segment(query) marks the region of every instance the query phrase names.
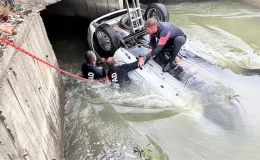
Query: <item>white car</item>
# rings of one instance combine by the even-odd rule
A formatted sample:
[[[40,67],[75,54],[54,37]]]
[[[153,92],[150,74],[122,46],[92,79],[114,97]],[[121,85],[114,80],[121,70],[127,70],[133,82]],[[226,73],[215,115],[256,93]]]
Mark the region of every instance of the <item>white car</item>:
[[[123,9],[105,15],[96,19],[90,23],[88,31],[88,43],[91,49],[96,53],[98,57],[106,57],[112,56],[121,64],[133,62],[137,60],[136,57],[142,56],[146,54],[149,41],[149,37],[144,29],[139,30],[134,33],[131,29],[129,18],[129,13],[127,9]],[[187,90],[190,90],[184,87],[181,82],[177,80],[169,74],[162,72],[162,68],[159,64],[152,60],[151,60],[141,69],[137,69],[128,73],[129,77],[132,81],[141,81],[144,85],[148,86],[158,94],[162,96],[165,100],[171,103],[172,105],[180,107],[185,106],[189,103],[192,97]],[[168,11],[166,7],[162,4],[158,3],[153,3],[146,8],[141,10],[145,20],[151,17],[154,17],[161,21],[169,21]],[[134,10],[130,7],[130,11]]]
[[[88,43],[91,49],[97,53],[108,54],[103,57],[113,56],[114,53],[118,48],[126,45],[130,47],[135,45],[138,43],[143,45],[147,45],[147,42],[143,41],[144,40],[142,36],[146,34],[145,30],[141,28],[137,32],[133,33],[131,29],[129,18],[128,10],[126,9],[115,11],[100,17],[91,22],[88,29]],[[144,21],[151,17],[155,17],[161,21],[169,21],[169,14],[167,8],[163,4],[159,3],[154,3],[150,5],[145,9],[146,5],[142,7],[141,11]],[[134,8],[129,8],[129,13],[135,10]],[[135,13],[130,13],[131,17]]]
[[[173,106],[177,106],[183,109],[186,106],[191,106],[190,103],[194,104],[194,100],[202,100],[205,104],[203,97],[213,96],[210,98],[204,100],[214,104],[220,102],[221,100],[225,101],[227,95],[231,97],[237,94],[230,89],[227,89],[219,82],[217,77],[203,68],[189,60],[190,57],[200,58],[190,50],[183,49],[180,53],[184,57],[182,62],[175,66],[168,72],[162,72],[162,67],[164,64],[165,54],[159,54],[156,60],[149,60],[143,69],[137,69],[128,73],[129,77],[132,81],[139,81],[148,86],[167,101],[172,103]],[[134,62],[139,57],[148,53],[148,47],[149,37],[143,28],[135,32],[134,33],[129,23],[129,13],[127,9],[124,9],[110,13],[96,19],[90,23],[88,34],[88,42],[91,49],[100,57],[107,57],[112,56],[121,64]],[[153,3],[145,9],[142,9],[142,13],[145,20],[151,17],[155,17],[160,21],[168,21],[169,17],[167,9],[163,4],[157,3]],[[187,46],[187,48],[192,49],[191,47]],[[201,95],[202,99],[199,98]],[[129,10],[134,10],[130,8]]]

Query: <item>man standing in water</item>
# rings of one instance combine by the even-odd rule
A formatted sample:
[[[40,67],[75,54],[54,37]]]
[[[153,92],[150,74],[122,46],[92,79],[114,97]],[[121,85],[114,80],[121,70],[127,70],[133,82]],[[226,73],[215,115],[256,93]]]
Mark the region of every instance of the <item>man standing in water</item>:
[[[105,77],[106,75],[104,68],[100,66],[102,64],[100,63],[101,64],[96,64],[96,58],[97,60],[95,53],[92,51],[90,50],[85,53],[85,55],[86,63],[83,63],[82,65],[82,69],[83,77],[89,79],[101,79]],[[102,58],[101,62],[104,61]]]
[[[121,83],[125,82],[130,81],[129,77],[128,76],[128,72],[132,71],[138,68],[138,61],[133,62],[128,64],[124,64],[120,66],[117,62],[115,58],[111,57],[108,57],[106,62],[109,68],[108,76],[111,81],[117,83]]]
[[[147,61],[152,57],[156,56],[159,53],[165,51],[169,51],[170,53],[170,57],[167,63],[164,65],[163,70],[165,72],[169,71],[171,67],[173,62],[178,54],[182,46],[185,44],[186,40],[186,36],[182,30],[178,27],[175,25],[168,22],[157,22],[157,20],[153,18],[150,18],[145,22],[144,26],[151,38],[150,40],[150,44],[149,53],[143,57],[140,57],[139,60],[138,66],[141,67],[144,65],[145,61]],[[158,43],[156,39],[156,37],[158,39]]]

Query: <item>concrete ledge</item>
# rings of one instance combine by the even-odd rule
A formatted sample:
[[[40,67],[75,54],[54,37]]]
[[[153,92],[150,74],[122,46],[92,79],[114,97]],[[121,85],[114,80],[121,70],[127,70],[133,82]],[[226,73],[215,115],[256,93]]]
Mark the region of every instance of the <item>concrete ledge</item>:
[[[62,117],[64,104],[64,88],[60,73],[35,60],[28,56],[17,51],[10,47],[8,47],[5,54],[0,61],[0,134],[0,159],[13,159],[50,160],[54,159],[58,160],[63,158],[63,137],[62,133],[63,127],[63,121]],[[57,61],[53,50],[46,33],[41,17],[37,14],[33,14],[25,20],[22,28],[15,39],[15,43],[21,46],[26,50],[52,64],[57,65]]]

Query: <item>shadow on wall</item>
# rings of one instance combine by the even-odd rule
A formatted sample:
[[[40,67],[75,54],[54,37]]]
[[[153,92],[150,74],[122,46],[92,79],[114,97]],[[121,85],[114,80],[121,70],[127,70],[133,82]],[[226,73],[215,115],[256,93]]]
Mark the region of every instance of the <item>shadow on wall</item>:
[[[79,16],[91,19],[94,19],[106,14],[123,8],[123,2],[124,0],[78,0],[63,0],[59,2],[48,6],[47,5],[47,10],[48,14],[56,15],[69,16],[73,17],[75,16]]]
[[[73,36],[77,36],[81,39],[87,42],[86,40],[87,40],[88,27],[90,22],[91,21],[86,18],[77,16],[73,17],[66,16],[52,15],[48,14],[48,11],[42,11],[41,14],[41,16],[43,20],[49,39],[51,42],[56,39],[60,37]]]
[[[48,6],[46,8],[43,12],[50,15],[63,16],[68,16],[72,17],[76,16],[76,15],[71,8],[71,7],[66,1],[62,1]]]
[[[90,21],[87,19],[83,17],[71,17],[52,15],[48,14],[48,12],[44,11],[40,13],[43,20],[48,37],[51,43],[52,47],[59,62],[59,64],[63,67],[62,64],[74,64],[78,65],[78,71],[80,71],[80,67],[81,65],[84,61],[84,53],[89,49],[88,45],[87,40],[88,29]],[[62,68],[64,69],[68,69],[70,70],[71,68]]]

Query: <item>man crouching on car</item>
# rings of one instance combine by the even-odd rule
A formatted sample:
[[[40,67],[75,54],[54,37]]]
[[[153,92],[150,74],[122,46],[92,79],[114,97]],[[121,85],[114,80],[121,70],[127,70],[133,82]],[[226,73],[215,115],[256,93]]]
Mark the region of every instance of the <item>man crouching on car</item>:
[[[150,40],[150,44],[149,53],[143,57],[139,58],[139,61],[138,66],[141,67],[144,65],[145,61],[147,61],[152,57],[165,50],[170,52],[170,57],[168,62],[164,65],[163,70],[165,72],[169,71],[171,67],[173,62],[178,54],[182,46],[185,44],[186,40],[186,36],[182,30],[180,28],[173,24],[168,22],[157,22],[157,20],[153,18],[149,18],[145,23],[144,26],[149,35],[151,36]],[[156,43],[156,38],[158,39],[158,43]]]

